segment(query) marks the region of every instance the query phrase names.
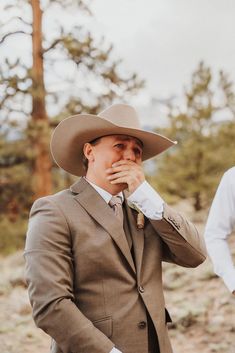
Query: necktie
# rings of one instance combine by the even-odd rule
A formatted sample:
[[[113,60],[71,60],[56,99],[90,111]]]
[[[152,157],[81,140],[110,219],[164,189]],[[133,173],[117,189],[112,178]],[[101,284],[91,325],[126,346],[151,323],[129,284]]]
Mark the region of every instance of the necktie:
[[[120,196],[113,196],[109,202],[109,204],[112,208],[117,218],[120,220],[121,224],[123,224],[123,213],[122,204],[122,200]]]
[[[124,215],[122,205],[122,200],[120,196],[113,196],[109,202],[109,204],[113,210],[116,216],[120,221],[120,223],[123,227],[124,225]],[[132,240],[131,235],[129,229],[123,229],[125,233],[129,248],[133,250],[132,244]],[[133,252],[132,255],[133,257]],[[134,257],[133,258],[134,260]]]

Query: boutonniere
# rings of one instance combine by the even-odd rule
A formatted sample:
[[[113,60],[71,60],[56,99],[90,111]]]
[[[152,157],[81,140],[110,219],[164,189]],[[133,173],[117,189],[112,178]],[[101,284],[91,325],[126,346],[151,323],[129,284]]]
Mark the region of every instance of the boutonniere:
[[[143,229],[145,224],[145,220],[144,215],[139,209],[136,205],[130,202],[128,202],[128,206],[133,209],[137,211],[137,221],[136,219],[137,224],[136,224],[138,229]]]

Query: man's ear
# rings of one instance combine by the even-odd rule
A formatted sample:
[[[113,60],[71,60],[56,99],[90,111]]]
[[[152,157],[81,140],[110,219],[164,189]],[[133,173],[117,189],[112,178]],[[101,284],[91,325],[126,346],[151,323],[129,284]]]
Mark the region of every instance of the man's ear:
[[[89,161],[94,161],[93,146],[89,143],[85,143],[83,147],[83,151],[84,155],[87,159]]]

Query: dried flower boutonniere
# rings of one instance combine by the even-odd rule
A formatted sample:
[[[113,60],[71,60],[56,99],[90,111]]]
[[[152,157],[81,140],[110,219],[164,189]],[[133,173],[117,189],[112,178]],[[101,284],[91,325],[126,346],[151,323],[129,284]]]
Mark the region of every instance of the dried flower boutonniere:
[[[145,224],[144,214],[141,212],[135,204],[128,202],[129,207],[137,211],[138,212],[137,217],[137,228],[139,229],[143,229]]]

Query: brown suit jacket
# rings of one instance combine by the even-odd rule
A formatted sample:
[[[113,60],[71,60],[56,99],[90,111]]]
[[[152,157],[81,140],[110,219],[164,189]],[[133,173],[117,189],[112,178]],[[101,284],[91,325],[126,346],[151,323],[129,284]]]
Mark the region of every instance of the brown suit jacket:
[[[204,243],[194,226],[165,204],[164,216],[160,221],[146,220],[144,229],[136,229],[136,211],[127,206],[127,215],[133,240],[135,256],[135,266],[124,232],[120,228],[112,210],[102,197],[82,178],[69,189],[40,199],[35,202],[31,211],[25,249],[26,269],[26,278],[29,288],[30,299],[36,324],[53,338],[51,352],[56,353],[109,353],[114,345],[124,353],[148,353],[148,337],[146,309],[151,317],[157,332],[161,353],[171,353],[172,349],[169,341],[166,323],[169,317],[165,309],[162,285],[162,261],[169,261],[187,267],[195,267],[204,261],[206,254]]]

